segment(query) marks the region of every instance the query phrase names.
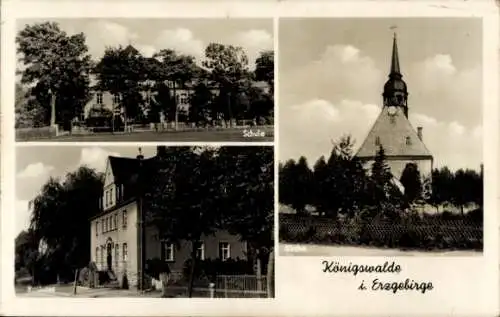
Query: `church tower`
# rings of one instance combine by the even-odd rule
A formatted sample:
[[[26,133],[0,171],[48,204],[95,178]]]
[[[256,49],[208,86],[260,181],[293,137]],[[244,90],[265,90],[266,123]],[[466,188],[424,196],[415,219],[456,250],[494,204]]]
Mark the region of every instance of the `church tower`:
[[[400,70],[396,34],[394,33],[391,66],[388,80],[384,86],[383,99],[383,103],[384,107],[393,107],[400,108],[408,119],[408,103],[407,105],[408,95],[406,83],[405,83],[402,78],[403,77]]]
[[[403,171],[408,163],[415,163],[418,167],[423,181],[429,183],[433,166],[433,157],[423,142],[423,128],[419,127],[415,130],[408,118],[408,92],[406,83],[404,82],[400,67],[396,34],[394,35],[392,49],[392,53],[389,77],[383,88],[383,106],[381,112],[372,127],[366,138],[355,155],[364,163],[365,168],[370,169],[373,163],[380,146],[382,146],[385,152],[387,162],[395,179],[400,180]]]

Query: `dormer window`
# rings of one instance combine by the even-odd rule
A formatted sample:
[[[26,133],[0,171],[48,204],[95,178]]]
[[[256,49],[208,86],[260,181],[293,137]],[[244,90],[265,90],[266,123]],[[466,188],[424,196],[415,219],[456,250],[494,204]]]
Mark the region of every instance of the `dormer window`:
[[[376,146],[380,146],[381,143],[380,138],[378,135],[375,139],[375,144]]]
[[[98,92],[100,93],[96,93],[96,103],[99,105],[103,104],[103,96],[102,92]]]
[[[406,138],[406,145],[411,145],[411,139],[408,135]]]

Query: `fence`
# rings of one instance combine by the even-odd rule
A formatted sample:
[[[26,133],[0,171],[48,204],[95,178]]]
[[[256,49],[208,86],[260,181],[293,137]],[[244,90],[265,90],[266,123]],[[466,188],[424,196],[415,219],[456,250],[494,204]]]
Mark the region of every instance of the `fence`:
[[[482,224],[465,219],[455,220],[446,220],[437,218],[401,221],[366,221],[349,219],[339,220],[316,216],[302,216],[287,214],[280,214],[279,218],[280,230],[280,241],[284,242],[299,243],[370,245],[393,247],[453,249],[482,249],[483,241],[483,228]]]
[[[216,278],[215,288],[215,292],[216,296],[221,297],[229,298],[234,297],[267,297],[268,292],[267,283],[267,276],[258,277],[254,275],[218,275]]]

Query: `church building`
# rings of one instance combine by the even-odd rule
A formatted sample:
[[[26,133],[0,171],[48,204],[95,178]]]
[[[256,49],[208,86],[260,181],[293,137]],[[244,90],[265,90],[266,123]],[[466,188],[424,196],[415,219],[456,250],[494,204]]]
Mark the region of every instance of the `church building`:
[[[408,118],[409,107],[408,106],[408,95],[407,86],[402,78],[402,74],[400,68],[396,35],[394,34],[391,65],[389,77],[384,86],[383,97],[383,105],[382,110],[358,151],[356,155],[364,164],[365,168],[369,169],[373,163],[380,146],[384,149],[387,162],[395,179],[400,180],[403,172],[407,164],[413,163],[417,165],[421,176],[423,184],[427,184],[431,177],[433,165],[433,156],[425,145],[423,138],[423,127],[414,128]]]

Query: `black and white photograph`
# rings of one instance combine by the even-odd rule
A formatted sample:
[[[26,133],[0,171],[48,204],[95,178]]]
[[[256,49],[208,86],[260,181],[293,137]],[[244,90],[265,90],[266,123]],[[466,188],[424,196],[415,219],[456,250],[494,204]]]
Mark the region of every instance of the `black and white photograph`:
[[[279,231],[280,255],[299,256],[435,256],[483,256],[483,204],[482,69],[483,43],[482,20],[478,18],[285,18],[280,20],[279,51],[280,98],[279,103]]]
[[[236,146],[214,147],[154,146],[139,147],[133,146],[86,147],[78,146],[21,146],[17,148],[16,185],[15,289],[17,297],[63,297],[86,298],[136,297],[155,298],[274,298],[274,151],[272,146]]]
[[[274,139],[274,40],[272,19],[200,19],[69,18],[65,19],[20,19],[16,21],[16,48],[17,56],[15,110],[16,141],[62,141],[66,142],[121,141],[176,141],[230,141],[269,142]]]

